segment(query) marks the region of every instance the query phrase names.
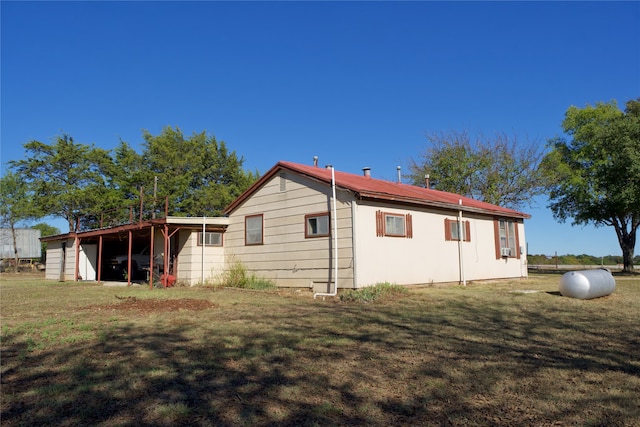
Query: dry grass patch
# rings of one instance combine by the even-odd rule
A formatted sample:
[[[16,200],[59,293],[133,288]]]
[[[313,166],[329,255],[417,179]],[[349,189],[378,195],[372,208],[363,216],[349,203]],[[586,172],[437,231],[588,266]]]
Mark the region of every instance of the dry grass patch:
[[[379,304],[313,300],[307,292],[250,292],[232,289],[179,288],[175,289],[117,288],[72,284],[2,280],[2,425],[346,425],[496,425],[501,426],[587,425],[632,426],[640,419],[640,363],[636,355],[640,344],[640,279],[616,277],[618,289],[608,297],[585,301],[560,297],[557,292],[559,276],[547,275],[521,280],[432,288],[410,289]],[[117,309],[129,303],[145,304],[145,311]],[[204,309],[166,309],[189,303]]]

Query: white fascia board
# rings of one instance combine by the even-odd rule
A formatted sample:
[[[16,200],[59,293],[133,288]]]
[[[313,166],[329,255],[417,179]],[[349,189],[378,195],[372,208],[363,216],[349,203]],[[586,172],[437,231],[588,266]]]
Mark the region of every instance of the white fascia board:
[[[185,217],[167,216],[166,219],[167,224],[192,225],[200,225],[204,224],[214,226],[228,226],[230,223],[230,219],[227,217]]]

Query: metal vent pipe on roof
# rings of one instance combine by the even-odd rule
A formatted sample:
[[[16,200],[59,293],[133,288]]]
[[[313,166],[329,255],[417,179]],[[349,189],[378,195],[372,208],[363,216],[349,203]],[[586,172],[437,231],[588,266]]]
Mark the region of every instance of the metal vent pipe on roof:
[[[313,159],[313,163],[314,167],[318,167],[318,156],[314,156]]]
[[[332,165],[331,164],[327,164],[326,166],[325,164],[325,168],[329,170],[333,169]]]
[[[430,176],[429,174],[425,174],[425,185],[428,190],[430,187]]]
[[[371,168],[369,167],[364,167],[362,170],[364,176],[370,178],[371,174]]]
[[[397,183],[401,183],[401,166],[397,166]]]

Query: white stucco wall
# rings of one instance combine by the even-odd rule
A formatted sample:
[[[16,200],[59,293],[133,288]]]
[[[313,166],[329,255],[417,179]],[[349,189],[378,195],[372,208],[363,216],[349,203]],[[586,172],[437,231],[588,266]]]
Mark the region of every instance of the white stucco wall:
[[[358,203],[355,207],[355,237],[357,244],[355,266],[358,287],[367,286],[381,282],[388,282],[403,285],[461,281],[458,241],[445,241],[444,218],[456,220],[457,212],[451,212],[411,208],[401,208],[387,204],[371,203]],[[464,216],[462,220],[470,222],[471,242],[461,242],[464,277],[467,281],[496,278],[521,277],[527,274],[525,253],[521,258],[496,259],[494,228],[492,217]],[[378,210],[388,213],[404,215],[408,213],[412,215],[413,238],[382,236],[376,236],[376,214]],[[524,225],[519,223],[520,246],[525,246]]]

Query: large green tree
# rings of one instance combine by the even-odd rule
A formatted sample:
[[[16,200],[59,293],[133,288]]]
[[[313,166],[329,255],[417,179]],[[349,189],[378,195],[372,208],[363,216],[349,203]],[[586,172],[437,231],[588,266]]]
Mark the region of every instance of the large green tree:
[[[614,228],[622,251],[624,271],[630,272],[634,269],[633,258],[637,231],[640,224],[640,99],[626,102],[626,109],[622,112],[615,101],[580,108],[572,106],[567,110],[562,126],[569,139],[558,137],[550,141],[551,149],[543,161],[543,168],[549,176],[550,207],[556,219],[563,222],[571,217],[573,224],[593,224],[597,226],[610,226]]]
[[[77,143],[69,135],[60,135],[51,145],[34,140],[23,145],[27,151],[26,159],[10,162],[10,166],[16,171],[28,186],[33,195],[33,203],[43,216],[53,216],[63,218],[68,222],[69,231],[77,231],[81,219],[88,215],[94,214],[110,207],[117,202],[116,194],[110,186],[107,174],[111,169],[112,160],[107,150]]]
[[[500,132],[492,137],[479,136],[473,141],[467,132],[450,131],[445,133],[432,133],[427,135],[428,146],[419,159],[410,161],[410,178],[415,185],[425,185],[425,175],[429,176],[430,186],[436,189],[455,193],[504,207],[517,208],[529,203],[533,197],[542,193],[544,188],[538,166],[542,156],[542,149],[534,144],[519,142],[516,136],[512,137]]]
[[[124,199],[136,199],[142,186],[147,198],[151,200],[154,193],[159,200],[169,197],[169,215],[212,216],[219,215],[223,209],[257,179],[258,174],[243,170],[244,159],[232,151],[228,150],[224,141],[218,141],[204,132],[196,133],[186,137],[179,128],[165,127],[159,135],[153,135],[146,130],[143,134],[144,141],[142,154],[138,154],[124,141],[115,150],[115,176],[114,180]]]
[[[225,207],[258,178],[258,174],[244,171],[242,167],[244,159],[228,149],[223,141],[218,141],[204,132],[185,137],[178,128],[165,127],[157,137],[145,131],[142,153],[138,153],[123,140],[113,152],[90,145],[78,144],[68,135],[60,136],[50,145],[35,140],[25,144],[26,159],[9,163],[12,169],[19,175],[32,195],[31,202],[41,215],[61,217],[67,220],[70,231],[95,227],[99,224],[112,225],[128,221],[131,211],[138,217],[141,191],[144,197],[142,214],[146,217],[163,210],[165,197],[169,198],[169,215],[212,216],[219,215]],[[135,211],[129,210],[130,205],[135,207]]]

